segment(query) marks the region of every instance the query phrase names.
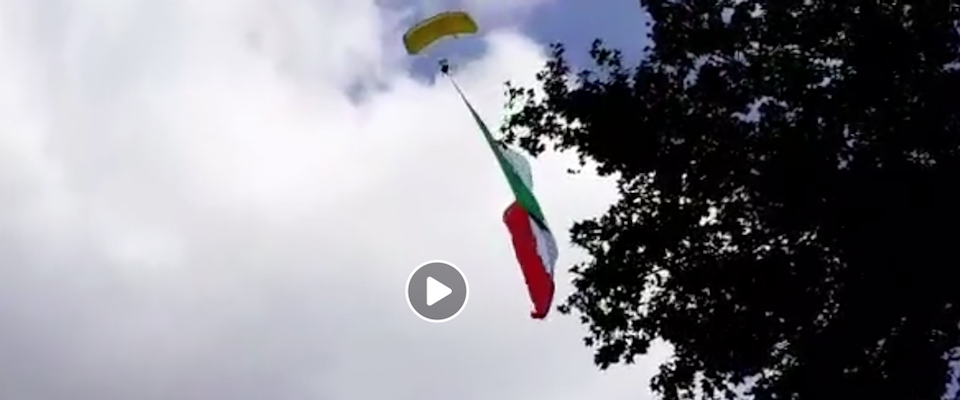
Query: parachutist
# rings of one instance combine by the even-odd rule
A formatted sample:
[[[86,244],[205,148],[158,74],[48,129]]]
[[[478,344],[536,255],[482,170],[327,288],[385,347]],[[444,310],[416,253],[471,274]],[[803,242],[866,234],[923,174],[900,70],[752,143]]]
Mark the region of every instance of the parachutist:
[[[440,69],[443,74],[449,74],[449,65],[447,61],[446,60],[442,60],[438,63],[440,64]]]

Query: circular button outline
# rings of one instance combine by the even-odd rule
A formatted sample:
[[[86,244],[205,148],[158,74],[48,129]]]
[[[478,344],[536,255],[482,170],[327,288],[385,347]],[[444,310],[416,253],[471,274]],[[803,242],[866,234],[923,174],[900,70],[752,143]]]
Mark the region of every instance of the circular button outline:
[[[442,260],[437,259],[424,262],[418,265],[409,275],[404,288],[404,296],[408,305],[412,313],[424,321],[437,324],[447,322],[455,318],[461,314],[466,307],[469,299],[470,290],[468,281],[465,275],[461,269],[453,263]],[[409,288],[413,277],[418,271],[427,266],[435,263],[440,263],[448,265],[457,271],[464,283],[465,293],[463,302],[456,313],[446,318],[437,320],[427,318],[419,313],[412,304],[409,294]]]

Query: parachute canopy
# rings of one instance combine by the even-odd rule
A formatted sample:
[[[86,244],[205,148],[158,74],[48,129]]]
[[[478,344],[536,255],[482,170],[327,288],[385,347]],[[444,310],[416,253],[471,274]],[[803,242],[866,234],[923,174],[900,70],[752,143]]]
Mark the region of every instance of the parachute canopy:
[[[403,41],[408,53],[412,55],[418,54],[423,50],[442,38],[449,36],[454,36],[465,34],[474,34],[478,32],[478,26],[471,16],[465,12],[458,11],[440,13],[421,22],[409,29],[403,36]]]

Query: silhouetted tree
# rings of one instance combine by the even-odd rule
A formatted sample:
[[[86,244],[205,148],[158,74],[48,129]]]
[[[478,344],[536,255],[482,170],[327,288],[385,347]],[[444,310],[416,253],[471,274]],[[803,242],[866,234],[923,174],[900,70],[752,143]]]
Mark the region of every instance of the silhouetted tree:
[[[868,399],[933,400],[942,397],[960,338],[960,87],[958,22],[960,6],[954,1],[732,0],[641,1],[652,19],[651,43],[638,66],[625,65],[619,53],[598,42],[590,53],[596,65],[582,72],[572,71],[560,44],[538,79],[544,96],[508,84],[511,112],[503,128],[507,142],[517,143],[535,156],[545,150],[574,151],[597,166],[599,173],[616,177],[620,199],[601,217],[574,224],[571,240],[590,254],[588,261],[572,268],[576,290],[559,309],[579,315],[591,332],[585,339],[600,367],[636,359],[658,337],[674,345],[675,353],[650,384],[665,399],[736,397],[748,385],[756,399]]]

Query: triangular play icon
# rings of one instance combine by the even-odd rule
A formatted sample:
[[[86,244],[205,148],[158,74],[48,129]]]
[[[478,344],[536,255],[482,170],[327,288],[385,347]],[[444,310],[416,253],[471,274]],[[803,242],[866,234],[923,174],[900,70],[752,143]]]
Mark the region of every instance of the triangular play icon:
[[[431,306],[448,296],[452,293],[452,289],[444,285],[432,277],[427,277],[426,282],[426,300],[427,306]]]

